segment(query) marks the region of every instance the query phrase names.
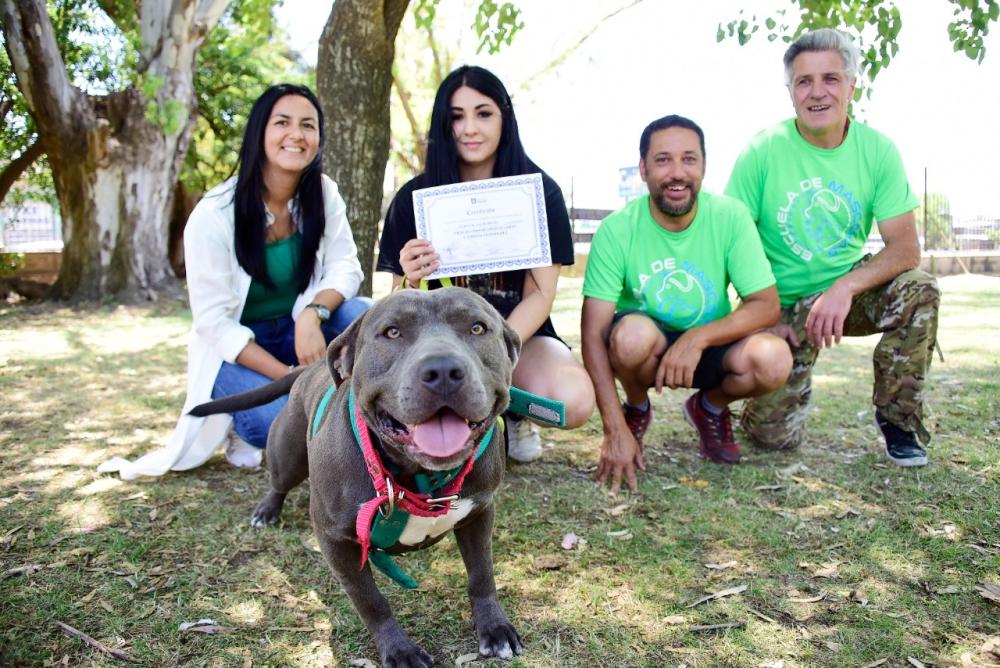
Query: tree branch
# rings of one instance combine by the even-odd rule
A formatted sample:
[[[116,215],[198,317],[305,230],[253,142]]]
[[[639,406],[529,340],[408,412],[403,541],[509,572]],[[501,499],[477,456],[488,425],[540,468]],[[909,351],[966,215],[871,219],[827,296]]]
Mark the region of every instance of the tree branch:
[[[122,32],[127,34],[134,33],[137,29],[137,22],[138,12],[134,3],[121,0],[96,0],[99,6],[111,20]]]
[[[53,27],[48,15],[45,0],[0,0],[0,22],[2,22],[6,48],[17,80],[17,84],[42,134],[56,133],[61,134],[69,127],[79,122],[75,108],[82,93],[72,86],[67,74],[65,64],[58,47]]]
[[[2,203],[18,178],[23,174],[26,169],[45,153],[41,140],[36,140],[16,158],[10,161],[0,172],[0,203]]]
[[[421,168],[413,173],[419,173],[423,171],[423,166],[425,163],[425,145],[426,141],[420,130],[420,126],[413,112],[410,102],[410,95],[396,75],[394,67],[392,82],[402,106],[410,127],[413,143],[417,151],[417,159]],[[411,164],[408,159],[407,164]]]

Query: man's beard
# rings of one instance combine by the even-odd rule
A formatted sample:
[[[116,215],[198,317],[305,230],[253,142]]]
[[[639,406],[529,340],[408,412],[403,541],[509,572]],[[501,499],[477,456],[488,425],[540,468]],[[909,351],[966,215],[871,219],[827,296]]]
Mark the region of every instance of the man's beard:
[[[673,182],[662,188],[654,195],[651,194],[652,199],[659,210],[666,215],[673,217],[681,217],[686,215],[693,209],[697,199],[697,193],[691,183]],[[689,187],[689,198],[686,203],[675,204],[666,198],[665,191],[669,186],[680,184]]]

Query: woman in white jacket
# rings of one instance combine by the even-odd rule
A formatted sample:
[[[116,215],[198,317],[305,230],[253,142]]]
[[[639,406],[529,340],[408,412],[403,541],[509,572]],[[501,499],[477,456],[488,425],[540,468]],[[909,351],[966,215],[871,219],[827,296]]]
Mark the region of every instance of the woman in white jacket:
[[[363,277],[343,202],[333,181],[322,173],[323,115],[317,98],[307,87],[281,83],[266,90],[251,109],[241,148],[238,174],[205,195],[190,216],[184,234],[185,260],[193,326],[189,341],[187,395],[182,414],[167,446],[131,462],[118,457],[101,465],[101,471],[119,471],[123,479],[159,475],[171,470],[187,470],[203,464],[227,439],[226,456],[235,466],[259,466],[270,424],[287,399],[246,411],[200,418],[186,416],[191,407],[212,399],[251,389],[283,376],[296,366],[322,359],[327,343],[370,306],[371,299],[355,296]]]

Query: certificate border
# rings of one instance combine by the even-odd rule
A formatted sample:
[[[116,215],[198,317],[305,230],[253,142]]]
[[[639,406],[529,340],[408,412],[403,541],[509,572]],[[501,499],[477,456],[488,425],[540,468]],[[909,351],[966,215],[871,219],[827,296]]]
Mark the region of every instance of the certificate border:
[[[417,236],[421,238],[427,238],[427,224],[425,216],[423,200],[429,195],[435,195],[461,193],[492,189],[498,185],[532,185],[534,198],[535,222],[541,247],[541,255],[519,260],[490,261],[450,264],[447,271],[438,270],[426,277],[430,279],[513,270],[551,265],[551,247],[549,241],[547,213],[545,206],[544,187],[541,172],[459,183],[416,190],[412,193]]]

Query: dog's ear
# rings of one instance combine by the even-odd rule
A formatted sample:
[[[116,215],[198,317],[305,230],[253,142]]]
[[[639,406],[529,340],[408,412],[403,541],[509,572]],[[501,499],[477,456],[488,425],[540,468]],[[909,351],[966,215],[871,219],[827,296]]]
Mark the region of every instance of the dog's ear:
[[[511,361],[511,369],[517,364],[522,344],[520,336],[505,320],[501,319],[503,330],[504,341],[507,351],[508,356]]]
[[[362,324],[372,309],[369,309],[356,319],[340,334],[330,343],[327,349],[327,363],[336,386],[339,386],[350,377],[356,355]]]

